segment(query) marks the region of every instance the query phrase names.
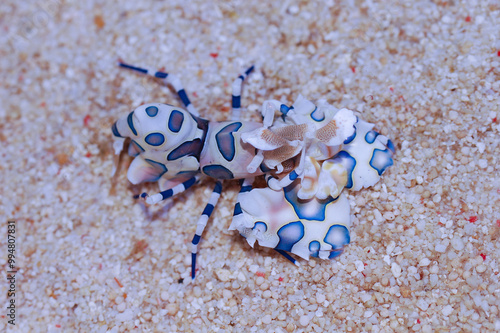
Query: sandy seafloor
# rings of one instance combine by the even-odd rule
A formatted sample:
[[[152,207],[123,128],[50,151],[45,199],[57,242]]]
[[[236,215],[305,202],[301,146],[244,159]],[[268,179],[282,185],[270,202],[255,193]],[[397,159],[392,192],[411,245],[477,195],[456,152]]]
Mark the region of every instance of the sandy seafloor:
[[[1,3],[0,71],[1,217],[0,331],[19,332],[346,332],[491,332],[499,330],[500,143],[500,6],[498,1],[280,1],[268,6],[255,1],[208,2],[174,1],[124,2],[39,0],[21,2],[8,0]],[[225,182],[222,197],[201,242],[197,280],[190,282],[190,244],[197,220],[215,182],[209,179],[172,201],[149,207],[131,198],[142,191],[156,191],[156,185],[131,186],[126,179],[126,168],[132,159],[125,157],[116,180],[111,178],[113,159],[110,125],[142,103],[155,101],[181,105],[177,95],[154,80],[116,67],[117,59],[178,74],[203,117],[221,121],[228,117],[231,81],[250,63],[257,66],[243,88],[244,119],[259,119],[257,110],[265,99],[277,99],[290,104],[300,93],[312,100],[326,98],[331,104],[355,110],[396,143],[395,163],[375,187],[349,194],[352,215],[351,242],[343,255],[334,261],[310,260],[297,268],[269,249],[252,249],[238,233],[228,231],[238,188],[236,182]],[[16,326],[7,324],[7,220],[16,220]]]

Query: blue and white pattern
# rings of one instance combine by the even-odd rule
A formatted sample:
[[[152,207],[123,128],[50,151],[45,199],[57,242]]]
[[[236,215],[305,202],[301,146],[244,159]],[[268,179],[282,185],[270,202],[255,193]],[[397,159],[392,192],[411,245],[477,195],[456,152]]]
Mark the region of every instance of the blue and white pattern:
[[[150,196],[144,192],[141,196],[148,204],[154,204],[187,190],[206,175],[217,180],[211,196],[198,221],[195,235],[192,240],[192,258],[191,277],[195,278],[197,253],[203,232],[221,194],[223,179],[241,179],[241,189],[238,196],[230,229],[239,231],[252,247],[256,241],[262,246],[273,248],[291,262],[299,264],[289,253],[305,259],[312,257],[327,259],[337,257],[349,243],[350,207],[343,189],[355,190],[374,185],[386,169],[391,165],[394,146],[392,142],[372,129],[373,125],[358,119],[349,109],[338,110],[324,101],[318,101],[316,105],[301,96],[290,106],[275,100],[266,101],[261,110],[263,123],[240,121],[242,83],[254,67],[248,69],[233,82],[232,89],[232,121],[216,122],[202,119],[188,97],[179,79],[175,75],[120,63],[122,67],[163,79],[175,89],[186,110],[168,104],[150,103],[140,106],[113,124],[111,130],[115,139],[114,147],[116,155],[121,152],[125,139],[129,139],[128,154],[134,157],[126,175],[132,184],[158,181],[160,192]],[[265,175],[267,187],[253,188],[254,177]]]

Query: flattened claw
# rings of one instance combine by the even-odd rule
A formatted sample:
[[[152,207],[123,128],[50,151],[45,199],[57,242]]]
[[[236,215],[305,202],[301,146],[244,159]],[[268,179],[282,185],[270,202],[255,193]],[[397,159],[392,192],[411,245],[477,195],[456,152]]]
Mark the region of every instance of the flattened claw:
[[[348,177],[346,187],[355,191],[372,186],[379,181],[381,175],[387,168],[393,164],[392,156],[394,152],[394,147],[391,141],[384,136],[373,130],[374,125],[361,120],[354,125],[356,130],[353,137],[334,158],[329,161],[342,164],[347,171]]]
[[[332,250],[338,252],[350,241],[348,229],[350,225],[350,207],[346,196],[342,194],[336,199],[330,197],[326,200],[321,201],[315,198],[308,200],[299,200],[297,195],[300,179],[296,179],[292,184],[280,191],[275,191],[270,188],[263,188],[253,189],[248,192],[241,192],[238,196],[238,214],[234,217],[230,229],[238,230],[252,246],[256,240],[259,245],[293,253],[303,258],[307,259],[316,252],[320,258],[330,258]]]

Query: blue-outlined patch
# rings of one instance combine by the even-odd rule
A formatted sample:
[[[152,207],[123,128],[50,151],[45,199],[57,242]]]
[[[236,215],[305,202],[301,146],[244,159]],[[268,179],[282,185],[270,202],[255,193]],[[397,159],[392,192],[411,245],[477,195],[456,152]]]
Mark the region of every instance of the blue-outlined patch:
[[[256,221],[252,229],[253,230],[258,233],[265,233],[267,230],[268,229],[267,224],[261,221],[258,221],[257,223]]]
[[[319,115],[315,115],[318,111],[317,105],[313,111],[312,111],[310,115],[312,119],[316,121],[317,122],[323,121],[325,118],[324,112],[322,118],[320,119]]]
[[[310,256],[314,257],[318,257],[319,256],[319,252],[321,247],[319,242],[317,241],[311,241],[309,244],[309,246]]]
[[[200,139],[196,139],[192,141],[185,142],[178,147],[172,151],[171,151],[167,157],[167,160],[171,161],[174,160],[187,156],[195,156],[198,160],[202,147],[201,141]]]
[[[160,146],[165,142],[165,138],[163,134],[156,132],[157,133],[152,133],[146,136],[144,140],[147,143],[152,146]]]
[[[389,138],[387,142],[387,147],[393,152],[391,153],[395,153],[395,147],[393,143]]]
[[[184,114],[181,112],[177,110],[173,110],[170,115],[169,117],[168,126],[169,130],[176,133],[179,132],[182,126],[184,119]]]
[[[114,136],[118,137],[122,137],[119,132],[117,128],[117,122],[115,122],[112,126],[112,132]]]
[[[311,199],[306,200],[298,198],[297,193],[297,186],[300,182],[295,182],[284,188],[285,198],[289,204],[293,207],[295,212],[300,219],[310,220],[317,221],[325,221],[325,213],[327,205],[336,200],[329,195],[326,200],[319,200],[315,197]]]
[[[134,135],[138,136],[137,135],[137,132],[134,126],[133,121],[133,117],[134,111],[130,112],[127,118],[127,122]]]
[[[343,253],[343,247],[342,249],[334,250],[331,251],[329,257],[327,258],[332,259],[333,259],[339,256]]]
[[[158,108],[155,106],[150,106],[146,108],[145,111],[149,117],[155,117],[158,113]]]
[[[278,230],[277,234],[280,240],[275,248],[278,249],[290,252],[295,244],[301,240],[304,236],[304,225],[299,221],[295,221],[297,222],[292,222],[285,225]]]
[[[393,165],[392,152],[388,149],[382,150],[378,149],[374,149],[374,151],[371,159],[369,163],[371,167],[375,169],[378,173],[379,177],[388,167]]]
[[[378,132],[372,130],[368,132],[367,132],[365,136],[365,141],[370,144],[372,144],[376,139],[379,134]]]
[[[219,179],[234,179],[234,176],[232,172],[228,169],[221,165],[207,165],[202,168],[202,172],[207,175],[214,178]]]
[[[145,161],[152,165],[154,169],[158,172],[159,175],[157,180],[165,173],[168,171],[167,167],[163,164],[153,160],[149,159],[145,159]]]
[[[237,131],[241,128],[242,124],[241,122],[236,122],[227,125],[216,134],[215,137],[217,144],[217,146],[222,156],[228,161],[232,161],[236,153],[235,149],[235,145],[233,132]]]
[[[331,259],[340,255],[344,246],[350,243],[350,235],[348,230],[346,226],[340,225],[334,225],[329,228],[324,239],[324,242],[332,246],[332,250],[329,257]]]
[[[352,142],[355,138],[357,133],[357,130],[355,126],[352,127],[354,127],[354,131],[352,135],[350,136],[345,140],[344,140],[343,144],[348,144]]]
[[[350,189],[353,185],[353,181],[352,176],[354,169],[356,165],[356,161],[348,152],[344,151],[341,151],[335,155],[333,159],[334,164],[335,163],[340,163],[344,165],[346,169],[348,175],[348,179],[347,183],[345,187]]]

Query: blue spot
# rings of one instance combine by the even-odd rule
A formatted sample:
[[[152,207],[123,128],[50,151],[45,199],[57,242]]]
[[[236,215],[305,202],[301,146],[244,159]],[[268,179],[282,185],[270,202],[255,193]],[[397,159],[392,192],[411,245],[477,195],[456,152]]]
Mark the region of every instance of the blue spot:
[[[395,147],[392,141],[389,139],[387,143],[387,147],[394,153],[395,151]]]
[[[347,138],[344,142],[344,144],[348,144],[352,142],[355,139],[356,135],[356,130],[357,132],[355,125],[354,127],[354,131],[352,135]]]
[[[112,132],[114,136],[118,137],[122,137],[117,129],[116,121],[112,126]]]
[[[146,112],[148,116],[153,117],[155,117],[158,113],[158,108],[155,106],[150,106],[145,109],[145,113]]]
[[[233,132],[237,131],[241,128],[242,124],[241,122],[236,122],[230,124],[226,126],[218,132],[215,136],[218,148],[223,157],[228,161],[232,161],[236,153]]]
[[[238,214],[242,214],[242,211],[241,206],[239,202],[237,202],[235,206],[233,216],[240,215]]]
[[[202,168],[203,173],[211,177],[218,179],[234,179],[234,176],[232,172],[223,166],[221,165],[207,165]]]
[[[374,151],[371,159],[369,163],[371,167],[377,170],[379,177],[389,166],[393,165],[392,154],[392,153],[389,149],[383,150],[378,149],[374,149]]]
[[[304,237],[304,225],[299,221],[295,221],[297,222],[292,222],[282,227],[278,230],[277,234],[280,239],[279,244],[274,248],[281,250],[287,251],[291,251],[293,246],[298,242]]]
[[[167,157],[169,161],[178,159],[182,157],[189,156],[194,156],[199,161],[200,154],[203,147],[203,142],[205,142],[206,137],[208,129],[208,121],[201,118],[196,117],[189,113],[197,123],[197,127],[203,132],[201,139],[195,139],[192,141],[185,142],[171,152]]]
[[[324,239],[324,242],[332,246],[332,251],[329,257],[330,259],[340,255],[343,251],[337,251],[343,249],[344,246],[350,243],[350,235],[348,230],[345,226],[341,225],[332,225],[329,229]]]
[[[234,96],[233,94],[232,99],[232,107],[235,108],[240,108],[241,106],[241,96]]]
[[[169,160],[169,161],[178,159],[182,157],[189,156],[194,156],[198,159],[202,148],[201,140],[200,139],[196,139],[192,141],[185,142],[175,149],[167,156],[167,160]]]
[[[323,121],[325,119],[325,115],[323,113],[323,116],[320,120],[319,115],[315,115],[316,111],[317,113],[318,108],[316,106],[315,108],[311,114],[312,115],[310,115],[312,119],[318,122]]]
[[[299,199],[297,195],[298,190],[297,189],[298,182],[295,182],[290,185],[284,188],[285,199],[287,200],[289,204],[293,207],[295,212],[300,219],[312,220],[317,221],[325,221],[325,212],[327,205],[335,200],[335,199],[330,196],[324,200],[319,200],[316,198],[309,199],[307,200]]]
[[[177,92],[181,100],[186,107],[190,104],[190,101],[184,89],[182,89]]]
[[[159,146],[163,144],[165,140],[164,135],[160,133],[151,133],[144,138],[145,142],[153,146]]]
[[[179,132],[182,126],[184,118],[184,114],[182,112],[175,110],[173,110],[170,115],[168,123],[169,130],[176,133]]]
[[[128,115],[127,120],[127,122],[134,135],[138,136],[137,135],[137,132],[134,126],[133,121],[133,117],[134,111],[133,111]]]
[[[292,180],[292,181],[296,179],[298,176],[298,175],[295,171],[294,169],[289,175],[290,180]]]
[[[372,131],[367,132],[365,136],[365,141],[370,144],[372,144],[375,140],[379,134],[378,132],[372,130]]]
[[[157,172],[159,174],[158,179],[165,173],[168,171],[167,167],[163,164],[150,159],[145,159],[148,163],[152,165]]]
[[[320,244],[318,241],[313,241],[309,243],[309,247],[310,255],[314,257],[318,257],[319,256]]]
[[[255,223],[253,228],[251,229],[254,230],[255,230],[261,233],[265,233],[266,232],[268,228],[266,224],[266,223],[260,221]]]
[[[204,215],[210,216],[212,213],[214,209],[214,206],[211,204],[207,204],[203,212],[201,213]]]
[[[334,156],[333,161],[335,163],[342,163],[346,168],[346,170],[348,175],[348,179],[347,183],[345,187],[348,188],[352,188],[353,184],[352,175],[354,169],[356,165],[356,161],[350,154],[345,151],[340,151],[339,153]]]

